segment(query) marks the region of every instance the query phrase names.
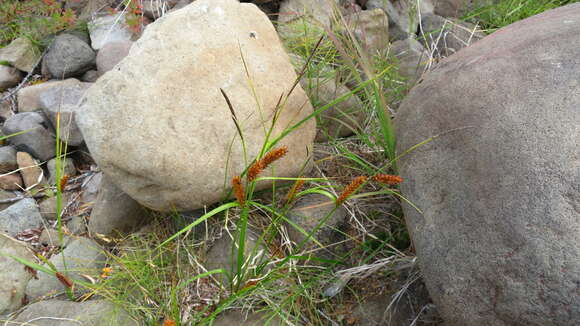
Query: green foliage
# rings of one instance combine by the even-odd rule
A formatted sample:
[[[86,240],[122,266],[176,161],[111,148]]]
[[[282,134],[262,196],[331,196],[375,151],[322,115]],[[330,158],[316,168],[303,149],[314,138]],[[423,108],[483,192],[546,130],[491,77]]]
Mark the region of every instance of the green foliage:
[[[24,1],[14,0],[2,0],[0,3],[0,47],[5,46],[14,39],[23,36],[27,37],[33,41],[36,45],[43,46],[42,41],[47,36],[76,26],[77,18],[74,12],[70,9],[64,10],[61,2],[54,0],[28,0]]]
[[[550,9],[555,8],[580,1],[580,0],[501,0],[496,3],[478,8],[464,16],[465,19],[474,19],[479,22],[486,33],[492,33],[498,29],[518,21],[538,14]]]

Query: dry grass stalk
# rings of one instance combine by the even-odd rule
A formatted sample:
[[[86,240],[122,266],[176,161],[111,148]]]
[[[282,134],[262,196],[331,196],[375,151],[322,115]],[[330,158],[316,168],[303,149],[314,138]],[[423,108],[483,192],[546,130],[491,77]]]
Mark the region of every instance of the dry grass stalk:
[[[288,193],[286,197],[286,202],[288,203],[292,202],[292,201],[296,195],[301,190],[303,186],[305,181],[303,180],[297,180],[292,187]]]
[[[367,177],[365,176],[359,176],[354,179],[349,185],[347,185],[336,201],[336,206],[343,204],[350,196],[356,192],[361,185],[367,181]]]

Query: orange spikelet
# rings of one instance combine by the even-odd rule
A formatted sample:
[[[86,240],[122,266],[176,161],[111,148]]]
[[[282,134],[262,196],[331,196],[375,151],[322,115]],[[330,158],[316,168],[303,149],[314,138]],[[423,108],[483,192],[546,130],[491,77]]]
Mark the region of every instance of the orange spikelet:
[[[68,182],[69,178],[69,176],[67,175],[65,175],[61,177],[59,184],[59,190],[63,191]]]
[[[343,191],[336,201],[337,206],[342,204],[353,194],[354,194],[363,183],[366,182],[367,178],[366,176],[360,176],[356,178],[349,184],[349,185],[345,187]]]
[[[265,169],[271,164],[275,161],[286,155],[288,151],[287,147],[285,146],[272,150],[265,155],[262,159],[258,160],[248,169],[248,173],[247,177],[248,181],[252,181]]]
[[[55,275],[60,282],[66,287],[68,288],[72,288],[74,285],[74,284],[69,278],[62,274],[58,272],[56,272]]]
[[[378,174],[373,177],[374,181],[389,185],[395,185],[401,183],[403,180],[400,176],[384,174]]]
[[[170,319],[165,319],[163,323],[163,326],[175,326],[176,324],[176,322],[174,320]]]
[[[287,204],[288,203],[290,203],[294,198],[297,193],[301,190],[303,186],[305,181],[303,180],[297,180],[292,187],[288,193],[286,197]]]
[[[263,162],[264,168],[267,168],[270,164],[286,155],[288,152],[288,147],[284,146],[273,150],[269,152],[263,157],[261,161]]]
[[[232,179],[232,185],[234,194],[239,204],[243,207],[245,203],[245,195],[240,176],[237,176]]]

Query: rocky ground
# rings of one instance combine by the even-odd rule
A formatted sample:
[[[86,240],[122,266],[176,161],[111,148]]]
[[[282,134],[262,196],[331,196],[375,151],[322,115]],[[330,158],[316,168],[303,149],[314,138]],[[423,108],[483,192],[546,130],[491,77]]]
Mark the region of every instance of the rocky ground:
[[[14,37],[0,47],[0,118],[3,137],[0,152],[0,321],[5,325],[267,325],[444,325],[510,325],[580,325],[578,218],[580,199],[578,167],[580,4],[572,4],[519,21],[487,36],[475,19],[460,19],[490,1],[421,0],[417,1],[195,0],[147,0],[126,2],[109,0],[42,2],[60,22],[86,21],[86,28],[60,27],[42,38]],[[10,22],[7,9],[0,3],[0,17]]]

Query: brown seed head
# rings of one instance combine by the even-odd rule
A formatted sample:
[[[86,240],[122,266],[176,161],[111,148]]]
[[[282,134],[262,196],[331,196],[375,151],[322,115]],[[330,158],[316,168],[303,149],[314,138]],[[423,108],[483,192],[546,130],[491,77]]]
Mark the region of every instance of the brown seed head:
[[[272,150],[265,155],[262,159],[256,161],[248,170],[248,181],[252,181],[256,179],[259,174],[271,164],[275,161],[286,155],[288,151],[287,147],[284,146],[279,148]]]
[[[342,204],[353,194],[354,194],[363,183],[366,182],[367,178],[366,176],[360,176],[356,178],[350,183],[350,184],[346,186],[341,194],[336,201],[337,206]]]
[[[59,184],[59,190],[62,191],[63,191],[67,184],[69,179],[69,176],[67,175],[65,175],[61,177]]]
[[[399,176],[384,174],[378,174],[373,177],[374,181],[389,185],[395,185],[400,183],[404,180]]]
[[[69,278],[62,274],[58,272],[55,273],[55,274],[57,278],[64,286],[68,288],[72,288],[74,285],[74,284]]]
[[[234,195],[236,198],[239,204],[243,207],[245,203],[245,195],[240,176],[237,176],[232,179],[232,184]]]

